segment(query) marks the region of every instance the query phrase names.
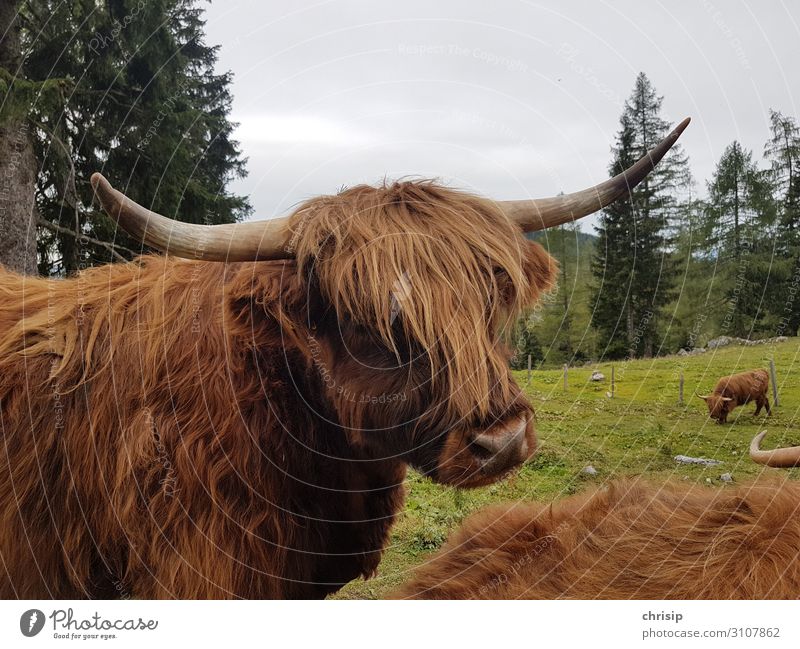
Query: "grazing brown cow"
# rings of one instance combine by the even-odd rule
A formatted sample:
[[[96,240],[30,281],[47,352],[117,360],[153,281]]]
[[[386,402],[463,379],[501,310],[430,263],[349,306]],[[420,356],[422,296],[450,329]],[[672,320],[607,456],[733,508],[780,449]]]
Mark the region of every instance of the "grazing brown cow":
[[[466,599],[794,599],[800,597],[800,482],[774,480],[761,480],[747,486],[719,489],[675,484],[657,485],[637,480],[623,481],[552,504],[515,503],[491,507],[472,516],[395,596],[401,598]],[[766,454],[758,460],[776,466],[800,466],[800,447],[761,452],[754,440],[754,451]]]
[[[376,188],[361,186],[307,202],[286,219],[209,227],[173,222],[130,201],[98,174],[91,179],[103,207],[131,234],[174,257],[145,256],[135,263],[94,268],[68,280],[24,278],[0,270],[0,424],[4,453],[0,469],[0,597],[45,598],[105,597],[125,593],[139,598],[322,597],[376,568],[401,501],[408,464],[441,483],[466,487],[491,483],[515,468],[533,452],[536,442],[530,406],[511,377],[499,331],[554,283],[555,261],[523,233],[580,218],[623,196],[647,175],[685,128],[686,122],[625,173],[589,190],[547,199],[495,202],[426,182],[399,182]]]
[[[767,414],[772,415],[767,394],[769,386],[769,376],[767,371],[763,369],[756,369],[720,378],[711,394],[707,395],[696,395],[706,402],[710,417],[716,420],[720,424],[727,423],[727,416],[735,408],[752,401],[756,402],[755,417],[759,414],[762,408],[766,408]]]

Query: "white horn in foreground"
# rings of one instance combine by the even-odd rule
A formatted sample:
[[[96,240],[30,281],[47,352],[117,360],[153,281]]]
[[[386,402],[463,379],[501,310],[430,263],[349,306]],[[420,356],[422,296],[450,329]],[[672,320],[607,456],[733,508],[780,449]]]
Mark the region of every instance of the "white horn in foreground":
[[[628,169],[614,177],[591,188],[570,194],[538,199],[500,201],[496,202],[506,215],[526,232],[541,230],[576,220],[596,212],[618,199],[625,196],[649,174],[674,144],[690,122],[690,118],[686,118],[666,137],[662,141]]]
[[[760,450],[760,444],[768,432],[765,430],[760,433],[752,440],[749,453],[751,458],[754,462],[772,467],[781,468],[800,467],[800,446],[788,447],[771,450]]]
[[[91,184],[104,210],[126,231],[137,240],[153,248],[180,257],[213,261],[250,261],[289,258],[292,254],[289,248],[291,236],[287,217],[263,221],[217,225],[199,225],[176,221],[146,209],[117,190],[99,172],[91,176]]]

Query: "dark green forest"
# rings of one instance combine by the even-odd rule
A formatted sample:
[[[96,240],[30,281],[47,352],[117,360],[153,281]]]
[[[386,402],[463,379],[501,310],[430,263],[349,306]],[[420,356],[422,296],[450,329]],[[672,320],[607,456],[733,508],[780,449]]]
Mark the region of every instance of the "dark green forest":
[[[34,197],[28,216],[36,230],[35,245],[26,247],[41,274],[69,275],[88,265],[129,259],[142,251],[141,245],[128,239],[93,204],[89,176],[99,170],[130,195],[152,197],[148,208],[188,222],[212,224],[235,222],[250,213],[248,200],[227,191],[230,181],[245,174],[245,162],[232,136],[230,74],[216,74],[217,48],[205,44],[202,5],[195,0],[74,0],[68,3],[46,0],[6,0],[0,15],[0,32],[14,37],[2,39],[0,65],[0,139],[13,143],[15,151],[0,160],[0,175],[21,184],[24,176],[31,185],[23,190]],[[28,270],[31,264],[4,258],[5,265]],[[13,162],[21,157],[32,162],[32,169],[22,170]]]

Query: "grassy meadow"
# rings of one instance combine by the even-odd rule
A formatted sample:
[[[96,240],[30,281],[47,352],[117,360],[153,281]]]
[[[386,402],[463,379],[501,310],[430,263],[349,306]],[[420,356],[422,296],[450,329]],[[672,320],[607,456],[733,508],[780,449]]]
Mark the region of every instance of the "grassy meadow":
[[[609,398],[611,362],[569,369],[567,392],[563,386],[563,370],[534,370],[530,385],[526,386],[526,372],[515,372],[518,383],[525,388],[536,410],[539,451],[517,474],[500,483],[469,491],[446,488],[410,473],[405,511],[399,516],[376,578],[351,583],[335,596],[339,598],[380,598],[408,577],[408,571],[425,560],[468,514],[490,503],[523,499],[554,500],[618,477],[646,475],[656,480],[688,480],[705,484],[710,488],[726,488],[719,476],[730,472],[735,483],[750,480],[765,472],[778,472],[750,462],[747,451],[752,437],[761,430],[770,430],[763,448],[800,444],[800,338],[791,338],[786,342],[753,346],[731,346],[693,356],[675,356],[644,360],[614,362],[616,385],[614,398]],[[706,405],[692,394],[709,392],[720,376],[758,367],[768,368],[769,358],[775,361],[780,404],[770,418],[753,416],[753,403],[733,411],[727,425],[719,425],[707,417]],[[673,457],[678,454],[720,460],[723,464],[712,467],[678,464]],[[606,381],[596,384],[588,380],[594,369],[603,372]],[[683,405],[678,403],[680,371],[685,380]],[[598,471],[594,477],[581,473],[588,464]],[[800,478],[800,468],[788,471],[793,478]]]

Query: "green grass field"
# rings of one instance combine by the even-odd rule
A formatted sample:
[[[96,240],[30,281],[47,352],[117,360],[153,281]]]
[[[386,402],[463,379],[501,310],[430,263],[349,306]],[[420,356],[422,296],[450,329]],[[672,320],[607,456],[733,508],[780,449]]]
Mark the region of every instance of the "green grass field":
[[[437,485],[410,473],[406,505],[396,524],[376,578],[351,583],[335,596],[339,598],[379,598],[409,577],[409,571],[443,543],[450,531],[472,512],[490,503],[526,499],[553,500],[618,477],[646,475],[662,481],[668,478],[701,482],[712,488],[725,487],[719,476],[731,472],[735,482],[751,480],[767,469],[748,460],[748,449],[751,438],[762,429],[770,431],[763,447],[800,445],[800,339],[793,338],[784,343],[749,347],[732,346],[696,356],[614,362],[616,382],[615,398],[609,398],[611,362],[569,370],[569,388],[564,392],[562,370],[533,371],[531,384],[526,387],[526,372],[515,372],[518,383],[525,388],[535,408],[540,446],[536,455],[514,476],[492,486],[466,491]],[[735,410],[725,426],[708,419],[705,404],[692,394],[709,392],[719,376],[757,367],[767,368],[771,357],[775,361],[780,404],[770,418],[753,416],[754,404]],[[723,464],[713,467],[677,464],[673,458],[678,454],[722,460]],[[678,387],[681,370],[685,379],[685,404],[678,405]],[[588,379],[595,368],[606,375],[605,383],[592,383]],[[587,464],[598,470],[594,477],[580,473]],[[800,478],[800,468],[789,471],[791,477]]]

